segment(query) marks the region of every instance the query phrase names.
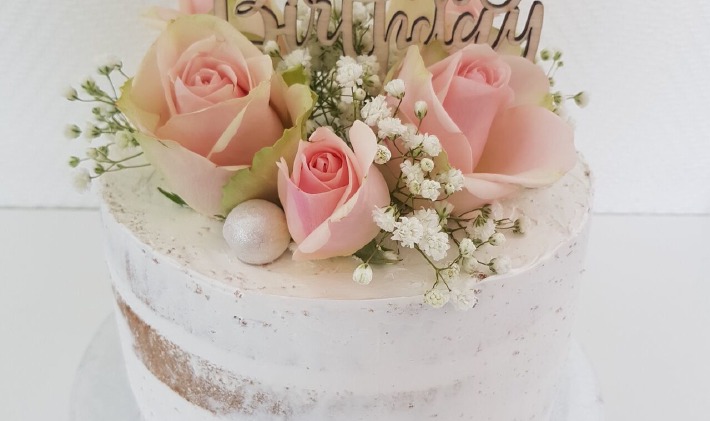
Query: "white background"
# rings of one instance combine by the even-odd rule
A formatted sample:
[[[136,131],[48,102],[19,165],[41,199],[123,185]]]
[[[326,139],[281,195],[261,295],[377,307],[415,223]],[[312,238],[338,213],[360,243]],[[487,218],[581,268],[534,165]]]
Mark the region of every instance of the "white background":
[[[623,215],[598,215],[593,222],[587,272],[584,277],[576,332],[599,375],[609,421],[707,420],[710,413],[710,263],[707,235],[710,231],[710,8],[710,2],[699,0],[676,2],[657,0],[544,0],[548,10],[544,44],[564,49],[566,66],[561,74],[559,86],[573,92],[582,88],[593,93],[590,107],[575,115],[578,147],[592,164],[597,180],[596,211]],[[0,419],[10,421],[66,420],[73,375],[91,335],[111,309],[111,293],[101,255],[98,214],[92,210],[32,210],[28,208],[93,207],[94,199],[73,193],[66,157],[77,151],[76,143],[64,140],[61,133],[65,123],[83,121],[88,110],[60,98],[66,83],[78,83],[93,67],[93,57],[103,53],[114,53],[125,59],[128,69],[134,69],[154,33],[135,19],[142,9],[158,0],[0,0],[0,299]],[[678,213],[684,216],[629,216],[638,213]],[[159,0],[166,6],[173,0]]]

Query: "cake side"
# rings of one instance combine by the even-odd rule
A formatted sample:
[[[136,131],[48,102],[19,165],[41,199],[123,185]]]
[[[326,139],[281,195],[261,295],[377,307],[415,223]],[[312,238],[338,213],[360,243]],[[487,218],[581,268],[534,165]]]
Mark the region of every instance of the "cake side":
[[[176,208],[156,219],[165,225],[150,225],[150,200],[123,201],[115,184],[105,191],[104,220],[106,227],[109,264],[114,284],[131,381],[148,419],[197,420],[268,420],[385,419],[389,420],[448,419],[546,419],[568,343],[576,293],[576,278],[582,269],[590,195],[587,168],[582,164],[552,187],[526,192],[516,201],[504,203],[508,212],[524,212],[536,222],[525,242],[538,244],[554,231],[557,244],[546,244],[540,252],[528,253],[512,239],[505,247],[516,266],[511,273],[477,282],[479,305],[469,313],[429,308],[421,303],[425,267],[404,264],[382,276],[396,287],[375,286],[375,293],[350,281],[353,262],[348,259],[294,266],[290,277],[275,268],[291,264],[287,261],[256,269],[229,260],[211,221]],[[209,251],[199,256],[185,244],[184,231],[195,231],[196,250]],[[342,299],[344,292],[356,294],[353,299]],[[540,218],[529,215],[538,206]],[[139,189],[152,189],[145,182]]]

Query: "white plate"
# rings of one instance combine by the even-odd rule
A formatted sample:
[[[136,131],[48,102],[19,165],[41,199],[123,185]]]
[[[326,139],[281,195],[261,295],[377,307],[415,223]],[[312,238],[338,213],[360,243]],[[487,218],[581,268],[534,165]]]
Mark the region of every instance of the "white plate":
[[[110,316],[100,327],[89,346],[78,369],[72,393],[70,421],[140,421],[141,417],[130,388],[125,370],[114,317]],[[568,359],[562,386],[553,413],[551,421],[603,421],[603,404],[594,373],[586,357],[578,344],[574,342]]]

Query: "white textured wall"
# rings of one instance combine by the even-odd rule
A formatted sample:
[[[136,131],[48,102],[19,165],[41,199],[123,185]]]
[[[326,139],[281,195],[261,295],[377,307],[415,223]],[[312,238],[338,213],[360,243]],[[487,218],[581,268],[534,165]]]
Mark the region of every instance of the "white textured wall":
[[[699,0],[672,2],[657,0],[546,0],[547,12],[544,44],[564,49],[566,66],[559,79],[561,88],[589,90],[593,99],[590,107],[576,114],[578,148],[586,154],[597,176],[597,210],[604,212],[710,213],[710,47],[710,2]],[[171,0],[41,0],[37,1],[3,1],[0,10],[0,198],[0,206],[91,206],[93,200],[73,193],[65,158],[72,152],[71,143],[62,139],[61,130],[67,122],[83,122],[86,110],[59,97],[66,83],[76,83],[93,68],[93,57],[103,52],[120,55],[132,70],[154,35],[136,17],[147,4],[172,4]]]

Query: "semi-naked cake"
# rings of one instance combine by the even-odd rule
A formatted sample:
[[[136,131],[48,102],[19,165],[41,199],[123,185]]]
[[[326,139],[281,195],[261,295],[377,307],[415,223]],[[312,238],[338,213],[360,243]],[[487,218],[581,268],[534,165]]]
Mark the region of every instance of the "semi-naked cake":
[[[128,376],[144,421],[454,421],[549,421],[570,343],[578,278],[583,266],[591,193],[588,169],[575,148],[573,128],[564,117],[568,101],[584,107],[586,93],[566,94],[556,88],[555,75],[564,65],[561,51],[538,50],[544,11],[541,1],[532,2],[524,21],[517,1],[459,0],[321,0],[315,1],[181,0],[179,10],[154,7],[145,14],[161,32],[133,74],[117,59],[107,59],[92,77],[65,92],[67,100],[93,104],[88,126],[68,125],[65,135],[74,139],[83,133],[91,142],[84,156],[69,158],[81,188],[100,178],[107,255]]]
[[[474,309],[463,313],[449,306],[437,310],[423,303],[422,295],[430,286],[431,268],[405,252],[403,262],[375,269],[375,280],[367,287],[352,282],[352,271],[359,263],[350,258],[294,263],[289,252],[271,265],[249,266],[234,258],[222,236],[222,223],[180,207],[167,205],[155,188],[160,179],[151,169],[104,178],[102,215],[105,227],[108,261],[115,293],[119,326],[131,385],[145,421],[288,420],[292,421],[369,420],[395,421],[444,420],[548,420],[569,345],[579,275],[583,268],[591,194],[588,168],[582,162],[551,187],[526,191],[502,203],[505,215],[526,214],[531,222],[526,236],[511,236],[502,248],[513,264],[510,273],[468,281],[474,283],[479,301]]]

